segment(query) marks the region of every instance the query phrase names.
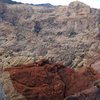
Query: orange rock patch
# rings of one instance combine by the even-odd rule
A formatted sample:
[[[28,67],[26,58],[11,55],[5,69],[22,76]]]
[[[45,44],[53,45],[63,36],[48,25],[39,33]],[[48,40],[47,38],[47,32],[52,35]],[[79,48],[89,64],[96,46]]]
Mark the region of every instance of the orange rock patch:
[[[67,96],[73,95],[74,94],[78,92],[80,92],[91,87],[92,86],[94,81],[100,79],[100,74],[95,71],[95,70],[90,67],[81,68],[79,71],[75,71],[74,69],[67,68],[67,67],[62,65],[62,64],[53,63],[48,61],[49,60],[41,60],[43,61],[36,62],[32,64],[26,65],[21,65],[11,68],[5,69],[5,71],[9,71],[12,82],[14,87],[17,91],[18,92],[25,96],[27,100],[62,100]]]

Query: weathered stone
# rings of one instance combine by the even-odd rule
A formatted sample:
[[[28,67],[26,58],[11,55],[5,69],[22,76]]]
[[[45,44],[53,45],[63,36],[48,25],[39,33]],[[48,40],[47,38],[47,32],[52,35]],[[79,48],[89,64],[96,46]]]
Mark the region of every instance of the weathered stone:
[[[73,69],[67,68],[61,64],[57,63],[53,63],[48,61],[49,60],[41,60],[41,61],[33,63],[34,64],[26,65],[20,65],[14,68],[8,68],[4,70],[7,71],[10,73],[10,77],[12,81],[14,87],[16,91],[24,96],[27,100],[31,100],[35,99],[36,100],[42,100],[46,99],[47,100],[62,100],[67,96],[69,96],[82,91],[89,88],[93,85],[94,81],[99,79],[100,78],[100,74],[95,71],[95,70],[90,67],[82,68],[77,71],[76,71]],[[8,89],[7,87],[6,89]]]
[[[98,9],[91,8],[87,5],[78,1],[69,4],[69,6],[46,7],[42,6],[36,6],[24,4],[10,5],[6,4],[7,8],[3,20],[0,21],[0,76],[0,82],[4,80],[4,89],[6,92],[7,97],[9,97],[9,100],[25,100],[25,99],[22,95],[22,91],[18,91],[21,92],[21,93],[14,92],[18,89],[14,89],[9,77],[3,73],[5,68],[15,68],[14,71],[21,64],[27,64],[32,63],[37,60],[37,61],[43,58],[50,58],[52,63],[53,62],[60,62],[67,66],[68,67],[75,67],[77,70],[77,67],[89,66],[93,65],[92,67],[97,71],[99,72],[99,64],[96,62],[100,60],[100,59],[95,59],[100,53],[100,10]],[[87,76],[91,74],[89,70],[89,74],[85,73],[80,75],[75,74],[75,75],[70,73],[74,73],[72,69],[70,69],[66,72],[71,74],[66,74],[64,71],[60,70],[62,72],[57,76],[62,75],[62,78],[65,83],[67,78],[70,79],[70,84],[72,79],[72,83],[66,90],[70,90],[70,91],[69,95],[73,95],[74,93],[84,89],[86,89],[82,87],[87,87],[89,80]],[[42,72],[38,75],[36,72],[37,79],[44,78],[42,75],[47,75],[52,81],[53,85],[53,89],[50,88],[47,88],[50,86],[39,86],[43,88],[40,92],[39,87],[38,90],[39,94],[42,90],[43,92],[42,96],[50,89],[54,92],[50,94],[52,94],[54,98],[56,95],[54,91],[54,89],[59,91],[55,92],[58,93],[57,97],[61,98],[63,92],[59,89],[60,87],[62,91],[65,84],[62,84],[62,79],[61,81],[58,77],[59,82],[54,82],[53,78],[49,77],[46,73],[42,73],[43,72],[39,70],[42,68],[38,69],[36,67],[36,70]],[[33,73],[33,68],[34,69],[31,65],[32,69],[30,68],[20,69],[21,71],[20,73],[23,74],[24,70],[28,71],[25,79],[27,80],[25,81],[24,79],[25,86],[26,87],[27,84],[25,82],[28,81],[26,78],[30,78],[27,75],[30,75],[31,70],[32,72],[32,76],[36,76]],[[49,71],[44,70],[44,71],[53,73],[58,72],[56,68],[51,68],[55,66],[50,66],[50,67]],[[25,89],[24,94],[26,91],[26,94],[30,93],[30,88],[29,90]],[[20,79],[17,73],[13,75],[18,77],[17,81],[18,80]],[[37,97],[38,92],[33,98],[37,98]],[[40,83],[42,80],[38,80]],[[81,55],[84,54],[84,56]],[[17,72],[19,73],[19,70]],[[69,77],[72,76],[72,78]],[[75,77],[76,81],[74,79]],[[48,82],[48,80],[45,81]],[[33,89],[32,92],[34,92]],[[42,98],[41,95],[40,98]],[[55,78],[56,74],[54,77]],[[80,80],[80,85],[79,83]],[[75,84],[74,86],[72,85]]]
[[[5,49],[4,48],[0,48],[0,56],[4,54],[3,53],[5,52]]]

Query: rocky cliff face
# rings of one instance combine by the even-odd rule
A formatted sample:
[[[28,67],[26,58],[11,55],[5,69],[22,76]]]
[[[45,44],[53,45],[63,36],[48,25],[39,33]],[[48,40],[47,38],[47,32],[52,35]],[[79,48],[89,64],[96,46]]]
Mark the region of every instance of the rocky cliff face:
[[[22,64],[28,64],[40,59],[48,59],[52,62],[59,62],[63,63],[63,65],[74,68],[79,68],[85,66],[91,67],[96,70],[100,72],[99,65],[100,67],[100,10],[98,9],[91,8],[87,5],[78,1],[77,2],[73,2],[68,5],[70,6],[56,6],[58,7],[53,6],[49,7],[41,6],[34,6],[26,4],[19,4],[14,5],[8,4],[0,4],[0,69],[2,74],[0,74],[0,82],[4,84],[4,90],[5,90],[8,97],[12,100],[19,100],[22,98],[26,99],[23,95],[24,92],[19,90],[19,86],[14,80],[15,84],[14,85],[16,89],[16,92],[12,84],[12,81],[10,80],[9,73],[5,72],[4,71],[5,68],[8,68],[16,66]],[[14,78],[16,81],[16,76],[18,76],[19,71],[15,74],[14,73]],[[44,69],[43,68],[44,75],[47,76],[46,72],[49,72]],[[24,80],[25,86],[23,87],[21,86],[22,89],[27,86]],[[9,91],[9,85],[13,88]],[[64,84],[62,85],[61,83],[61,85],[63,91]],[[58,81],[62,82],[58,77],[57,81]],[[27,72],[29,74],[30,72],[30,68]],[[49,89],[54,92],[55,91],[50,88]],[[55,83],[52,82],[53,87]],[[63,96],[63,94],[61,94],[61,99]],[[22,69],[21,68],[22,72],[20,73],[24,73]],[[34,76],[33,72],[31,76]],[[40,93],[39,89],[37,93]],[[23,79],[24,75],[23,77],[20,79]],[[51,79],[52,81],[55,79]],[[16,87],[17,85],[18,87],[17,89]],[[35,72],[38,72],[38,68],[37,71]],[[57,76],[59,77],[58,73]],[[73,92],[72,94],[69,95],[73,95]],[[11,76],[13,76],[12,73]],[[30,88],[29,91],[30,93]],[[45,89],[44,92],[46,91]],[[56,93],[54,96],[55,97]]]
[[[21,65],[17,66],[14,68],[8,68],[4,70],[7,71],[10,73],[10,77],[12,81],[14,87],[16,91],[23,95],[27,100],[64,100],[65,97],[66,99],[67,100],[99,100],[100,95],[100,78],[100,74],[90,67],[82,68],[77,71],[73,70],[75,69],[66,68],[68,67],[61,65],[63,64],[49,62],[48,60],[43,60],[41,61],[33,63],[35,64],[25,65]],[[82,91],[85,90],[84,92],[80,93],[80,95],[73,96],[69,96],[80,92]],[[12,100],[15,98],[8,98]],[[21,98],[21,100],[24,100],[24,98]],[[92,86],[93,90],[91,88]],[[94,94],[94,95],[91,94],[95,93]],[[99,80],[99,81],[95,81],[98,80]],[[96,86],[98,87],[93,87]],[[76,98],[78,99],[73,99]],[[99,99],[94,99],[97,98]],[[97,97],[98,95],[99,97]],[[86,90],[87,89],[89,90]]]
[[[98,54],[99,56],[100,46],[99,47],[100,39],[100,10],[98,9],[91,8],[87,5],[84,4],[80,2],[72,2],[68,7],[66,6],[60,6],[56,7],[52,6],[53,7],[34,6],[22,4],[20,5],[4,5],[7,7],[3,7],[4,12],[3,13],[3,18],[1,15],[0,32],[0,46],[1,62],[5,62],[3,66],[10,65],[12,65],[11,58],[15,59],[15,57],[19,57],[21,56],[24,60],[24,57],[31,59],[35,59],[46,58],[52,59],[54,61],[60,61],[64,62],[64,64],[69,66],[76,67],[76,66],[81,67],[85,65],[88,56],[92,58]]]

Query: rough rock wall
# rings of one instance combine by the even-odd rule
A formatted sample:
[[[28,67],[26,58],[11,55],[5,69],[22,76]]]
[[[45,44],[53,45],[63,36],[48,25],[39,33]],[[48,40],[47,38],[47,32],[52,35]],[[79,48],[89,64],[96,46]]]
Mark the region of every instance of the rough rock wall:
[[[6,5],[7,7],[6,11],[7,10],[4,14],[3,21],[1,21],[0,26],[0,55],[1,63],[5,66],[11,66],[14,61],[19,65],[19,61],[13,60],[13,62],[10,62],[10,58],[12,58],[17,59],[18,57],[22,59],[22,63],[25,62],[24,57],[26,60],[26,62],[30,62],[34,61],[34,57],[36,59],[45,58],[49,58],[53,60],[54,61],[61,61],[66,65],[74,67],[81,67],[85,65],[87,56],[91,56],[91,59],[93,55],[99,54],[100,48],[100,41],[99,37],[100,33],[100,10],[98,9],[91,8],[87,5],[84,4],[80,2],[72,2],[69,6],[65,6],[49,7],[50,8],[40,6],[40,7],[28,5],[20,4],[22,5],[15,4],[17,5]]]
[[[96,63],[97,69],[100,59],[98,59],[98,56],[100,56],[100,10],[98,9],[91,8],[87,5],[84,4],[80,2],[73,2],[68,6],[64,6],[52,7],[46,8],[48,7],[42,7],[33,6],[25,4],[17,5],[19,4],[13,5],[5,5],[7,6],[5,10],[6,10],[3,14],[3,19],[1,13],[0,18],[0,69],[2,73],[4,69],[9,67],[13,67],[20,64],[24,64],[33,63],[35,60],[43,58],[47,58],[51,60],[52,61],[60,62],[67,66],[72,67],[79,67],[86,66],[88,65],[93,67]],[[0,82],[4,84],[4,89],[11,100],[18,100],[25,97],[21,95],[17,98],[19,94],[14,89],[11,81],[9,78],[9,74],[5,73],[1,74],[0,75]],[[10,84],[12,88],[13,88],[11,92],[8,93],[9,89],[8,87]],[[90,61],[93,60],[93,62]]]
[[[41,61],[33,63],[33,64],[24,65],[20,65],[12,68],[8,68],[4,70],[7,71],[10,73],[10,77],[13,85],[16,91],[22,95],[28,100],[63,100],[64,98],[77,93],[79,94],[79,92],[84,91],[83,95],[81,97],[81,93],[78,100],[83,100],[83,99],[80,98],[84,98],[84,100],[99,100],[100,99],[93,99],[96,94],[100,96],[100,91],[98,90],[97,94],[96,91],[94,96],[93,94],[92,96],[91,94],[94,93],[94,90],[91,90],[91,88],[89,93],[89,91],[85,92],[84,90],[88,89],[92,87],[94,88],[93,84],[99,88],[97,89],[100,89],[100,80],[99,81],[95,81],[97,80],[100,79],[100,75],[100,74],[96,72],[93,68],[89,67],[85,67],[80,69],[77,71],[73,70],[75,69],[67,68],[68,67],[61,65],[63,64],[49,62],[48,60],[41,60]],[[68,99],[67,97],[67,100],[76,100],[74,99]],[[91,92],[91,93],[88,97],[88,94]],[[87,96],[84,97],[84,94],[85,95]],[[76,96],[77,98],[78,98],[78,96]],[[23,100],[25,99],[20,99]],[[95,85],[94,83],[95,82]]]

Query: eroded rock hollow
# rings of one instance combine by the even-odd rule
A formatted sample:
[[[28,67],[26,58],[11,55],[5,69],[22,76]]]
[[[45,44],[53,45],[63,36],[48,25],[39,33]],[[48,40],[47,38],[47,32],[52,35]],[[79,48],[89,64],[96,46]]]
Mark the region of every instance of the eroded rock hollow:
[[[20,65],[13,68],[8,68],[4,70],[7,71],[10,73],[10,76],[14,87],[16,91],[24,95],[27,100],[62,100],[66,97],[68,97],[66,100],[79,100],[77,99],[67,99],[70,97],[68,96],[76,94],[92,87],[95,85],[93,85],[96,80],[100,79],[100,74],[97,72],[91,67],[84,67],[76,71],[74,69],[68,68],[67,67],[62,65],[63,64],[49,62],[48,60],[41,60],[41,61],[33,63],[34,64],[24,65]],[[88,94],[89,93],[93,92],[92,90],[89,92],[85,92],[86,94],[86,98],[87,98]],[[100,90],[99,92],[98,91],[100,97]],[[85,100],[91,100],[89,99],[84,99]],[[100,100],[98,99],[92,99],[95,100]],[[73,96],[72,97],[69,98],[73,98]],[[91,96],[89,97],[91,98]],[[84,97],[80,97],[82,98]],[[93,98],[95,98],[94,96]]]

